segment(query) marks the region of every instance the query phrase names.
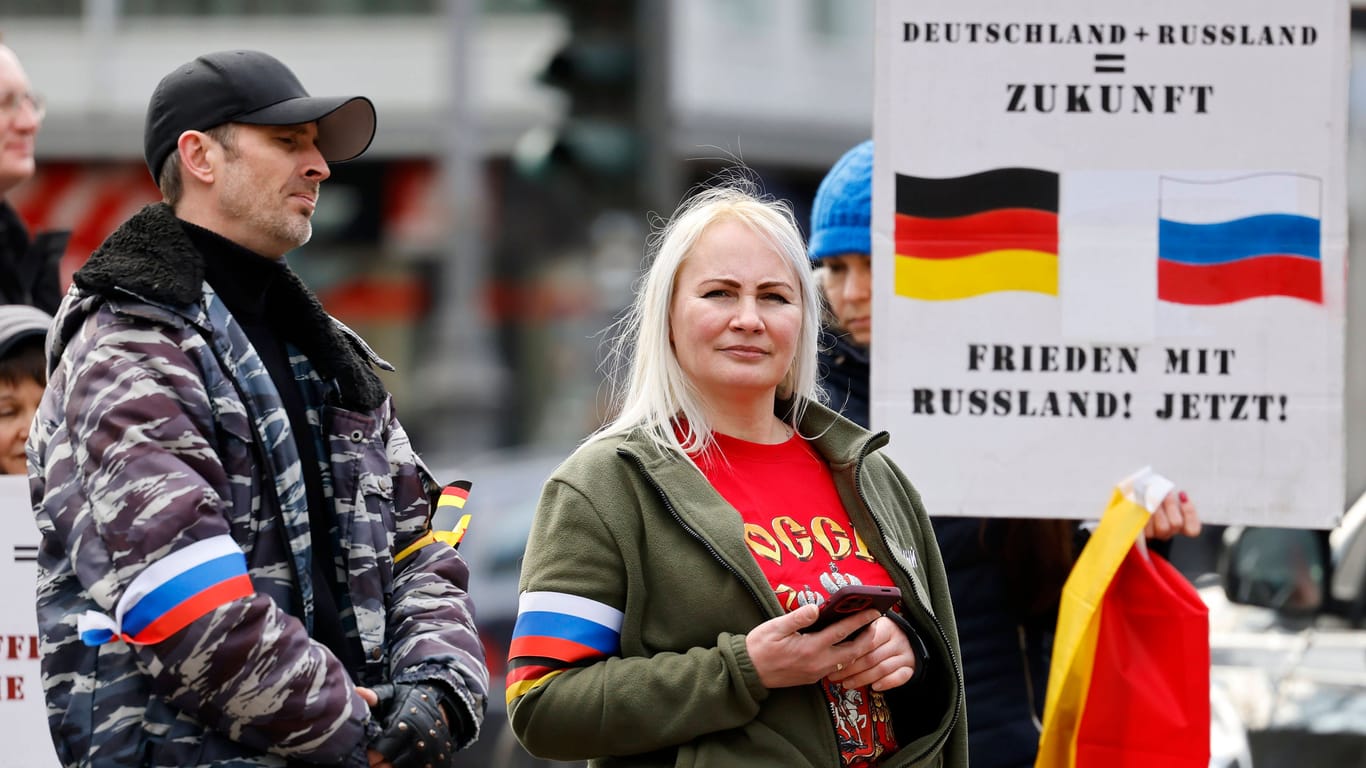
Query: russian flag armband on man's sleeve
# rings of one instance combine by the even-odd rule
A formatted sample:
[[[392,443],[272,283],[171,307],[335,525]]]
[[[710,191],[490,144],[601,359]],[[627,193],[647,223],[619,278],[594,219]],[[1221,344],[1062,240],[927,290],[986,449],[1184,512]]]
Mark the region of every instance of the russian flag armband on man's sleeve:
[[[164,640],[211,611],[230,602],[254,594],[244,554],[230,535],[221,535],[192,543],[151,564],[134,579],[116,605],[113,617],[94,611],[87,611],[78,618],[78,630],[85,645],[96,646],[118,639],[135,644],[152,644]]]

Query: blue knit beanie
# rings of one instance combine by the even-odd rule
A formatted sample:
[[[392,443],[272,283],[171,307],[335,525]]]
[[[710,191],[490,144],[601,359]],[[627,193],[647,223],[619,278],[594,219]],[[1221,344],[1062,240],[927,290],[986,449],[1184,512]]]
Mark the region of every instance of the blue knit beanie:
[[[845,253],[871,254],[871,213],[873,154],[873,140],[868,140],[847,151],[830,170],[819,185],[812,208],[809,254],[814,265],[824,258]]]

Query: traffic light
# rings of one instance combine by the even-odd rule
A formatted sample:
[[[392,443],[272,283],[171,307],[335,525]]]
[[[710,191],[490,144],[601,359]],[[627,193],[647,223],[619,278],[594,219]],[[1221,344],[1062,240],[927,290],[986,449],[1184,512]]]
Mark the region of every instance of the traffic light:
[[[642,78],[640,63],[639,10],[637,0],[570,0],[556,4],[567,20],[569,33],[565,44],[550,58],[538,79],[561,92],[568,104],[563,118],[557,125],[536,127],[521,138],[514,154],[518,170],[533,178],[569,176],[601,205],[630,206],[638,193],[637,182],[642,152],[640,123]]]

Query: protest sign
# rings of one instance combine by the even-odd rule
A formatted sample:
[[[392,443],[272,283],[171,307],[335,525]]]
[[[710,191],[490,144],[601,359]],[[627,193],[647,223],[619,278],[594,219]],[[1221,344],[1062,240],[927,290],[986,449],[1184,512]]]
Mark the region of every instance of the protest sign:
[[[882,0],[878,7],[875,123],[873,427],[892,432],[891,454],[911,474],[933,514],[1081,518],[1095,513],[1087,502],[1137,466],[1151,465],[1191,493],[1207,521],[1328,527],[1341,515],[1343,496],[1343,330],[1345,321],[1348,8],[1335,0],[1288,4],[1274,0],[1158,0],[1143,4],[1074,0],[1028,5],[1002,0]]]

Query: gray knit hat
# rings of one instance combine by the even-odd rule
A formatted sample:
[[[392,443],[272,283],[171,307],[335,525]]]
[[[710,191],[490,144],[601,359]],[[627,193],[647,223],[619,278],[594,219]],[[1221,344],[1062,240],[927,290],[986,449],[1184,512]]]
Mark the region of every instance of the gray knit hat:
[[[0,359],[8,354],[13,346],[23,340],[33,337],[45,338],[53,318],[45,312],[32,306],[14,304],[16,305],[0,305]]]

